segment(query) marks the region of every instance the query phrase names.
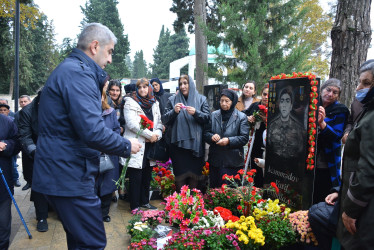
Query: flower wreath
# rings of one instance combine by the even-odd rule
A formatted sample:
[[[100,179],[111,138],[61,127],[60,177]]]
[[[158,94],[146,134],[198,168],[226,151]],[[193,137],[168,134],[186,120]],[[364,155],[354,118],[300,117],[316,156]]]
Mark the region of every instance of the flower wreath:
[[[298,73],[294,72],[291,74],[284,74],[284,73],[271,77],[270,80],[297,78],[307,77],[310,81],[311,88],[309,108],[310,110],[308,114],[309,117],[308,122],[308,146],[309,144],[308,152],[307,161],[306,159],[307,165],[307,170],[313,170],[314,168],[315,145],[316,145],[315,141],[316,139],[317,127],[316,123],[317,119],[316,117],[318,100],[318,82],[315,75],[310,72],[304,72],[306,73],[298,72]]]

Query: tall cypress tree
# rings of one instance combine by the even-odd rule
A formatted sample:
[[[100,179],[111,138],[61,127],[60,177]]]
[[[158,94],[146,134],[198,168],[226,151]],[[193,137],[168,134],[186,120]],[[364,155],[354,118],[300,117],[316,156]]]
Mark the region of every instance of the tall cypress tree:
[[[127,35],[124,35],[124,28],[119,17],[119,15],[117,7],[118,1],[114,0],[88,0],[83,8],[81,5],[82,14],[86,15],[81,23],[83,25],[87,23],[97,22],[101,23],[105,25],[114,33],[118,40],[117,42],[112,60],[112,64],[108,65],[106,71],[110,74],[112,78],[117,78],[126,77],[130,76],[130,72],[126,64],[126,55],[128,55],[130,51],[130,46]]]
[[[140,78],[147,77],[147,64],[145,60],[144,59],[143,51],[141,50],[135,53],[133,64],[133,68],[132,77],[135,78]]]
[[[11,55],[12,49],[12,41],[9,23],[10,22],[10,18],[8,18],[0,17],[0,76],[1,74],[0,81],[0,93],[7,93],[9,90],[9,86],[11,74],[12,67],[11,62],[14,62],[11,59],[12,53]]]
[[[169,79],[169,72],[170,68],[169,66],[172,61],[182,58],[188,55],[189,39],[186,34],[185,29],[181,29],[181,31],[170,36],[170,32],[168,29],[164,30],[164,25],[161,30],[160,35],[156,49],[154,49],[154,55],[153,53],[154,62],[151,66],[152,72],[152,77],[157,77],[163,79]]]

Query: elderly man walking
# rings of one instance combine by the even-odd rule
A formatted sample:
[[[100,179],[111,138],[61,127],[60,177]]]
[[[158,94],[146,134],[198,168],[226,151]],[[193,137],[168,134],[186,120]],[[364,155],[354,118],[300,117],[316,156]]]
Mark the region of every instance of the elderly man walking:
[[[99,170],[99,152],[126,157],[138,152],[141,146],[137,139],[127,140],[106,127],[101,115],[101,95],[102,85],[107,75],[103,69],[112,62],[112,54],[117,40],[113,33],[104,25],[97,23],[91,23],[84,27],[79,37],[77,46],[67,58],[52,72],[43,89],[40,99],[38,116],[39,124],[39,131],[35,157],[32,188],[37,192],[45,194],[49,202],[57,212],[61,220],[66,233],[68,249],[104,249],[106,245],[106,237],[101,212],[101,203],[94,190],[95,180]]]

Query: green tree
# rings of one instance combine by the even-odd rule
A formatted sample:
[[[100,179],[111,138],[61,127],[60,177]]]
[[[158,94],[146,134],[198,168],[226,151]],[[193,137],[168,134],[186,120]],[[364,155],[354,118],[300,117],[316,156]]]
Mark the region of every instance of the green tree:
[[[108,65],[106,70],[112,78],[118,78],[130,76],[130,72],[126,64],[126,55],[128,55],[130,51],[130,47],[127,35],[124,35],[124,28],[119,17],[119,15],[117,7],[118,1],[114,0],[88,0],[83,8],[81,5],[82,12],[85,16],[81,24],[84,25],[87,23],[97,22],[101,23],[105,25],[114,33],[118,40],[114,51],[112,64]]]
[[[72,40],[71,38],[67,37],[66,36],[63,40],[63,41],[59,48],[59,60],[60,62],[64,60],[72,51],[76,46],[76,40]]]
[[[219,4],[217,10],[221,25],[219,30],[207,29],[205,31],[208,35],[209,42],[217,47],[221,43],[229,44],[233,49],[235,58],[225,58],[220,56],[218,61],[228,68],[229,75],[228,80],[241,84],[247,79],[252,79],[258,82],[263,83],[267,82],[272,75],[278,74],[283,72],[287,73],[295,71],[301,71],[309,69],[302,64],[307,58],[311,48],[310,44],[299,44],[299,34],[290,32],[299,25],[307,10],[297,11],[297,9],[301,4],[301,0],[292,0],[288,1],[276,0],[257,1],[255,0],[244,1],[238,0],[227,0]]]
[[[147,68],[147,64],[145,60],[144,61],[143,51],[141,50],[135,53],[133,64],[132,78],[142,78],[147,76],[147,72],[148,72]]]
[[[5,93],[9,92],[9,86],[12,68],[12,64],[13,60],[10,58],[15,55],[11,53],[14,51],[12,50],[13,44],[13,42],[10,30],[9,21],[10,23],[10,18],[0,17],[0,76],[1,74],[0,81],[0,93]]]
[[[157,77],[163,79],[165,79],[169,77],[169,69],[170,59],[168,58],[169,50],[168,46],[170,37],[170,32],[168,29],[164,30],[164,26],[163,24],[158,41],[158,44],[154,50],[153,59],[153,64],[151,64],[152,74],[153,77]]]
[[[170,35],[170,32],[167,28],[164,32],[164,25],[161,30],[160,35],[157,46],[154,50],[153,59],[154,57],[154,63],[150,65],[152,72],[152,77],[157,77],[163,79],[169,79],[169,72],[170,68],[169,66],[171,62],[184,57],[188,55],[189,39],[184,29],[177,33]]]
[[[298,44],[302,46],[305,44],[310,44],[311,48],[311,51],[309,55],[303,63],[307,68],[311,68],[311,71],[317,74],[317,76],[323,77],[323,78],[327,76],[329,72],[330,56],[328,49],[327,39],[333,26],[333,20],[331,16],[328,12],[324,11],[320,5],[318,0],[303,0],[303,3],[298,9],[299,12],[306,11],[306,13],[297,27],[293,27],[293,30],[291,34],[296,33],[299,37]]]

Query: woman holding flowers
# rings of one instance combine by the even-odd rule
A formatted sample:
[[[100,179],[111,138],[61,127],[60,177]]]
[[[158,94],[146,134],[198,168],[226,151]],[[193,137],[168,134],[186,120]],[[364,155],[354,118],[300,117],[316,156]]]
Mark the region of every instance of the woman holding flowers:
[[[182,75],[179,79],[179,92],[175,95],[170,97],[166,107],[165,112],[162,116],[162,120],[165,125],[169,127],[170,137],[170,156],[172,160],[177,191],[184,185],[189,185],[190,189],[195,188],[205,179],[201,172],[204,166],[203,125],[209,122],[210,112],[206,97],[199,94],[192,78],[187,75]]]
[[[248,142],[249,132],[249,126],[246,115],[235,108],[238,98],[237,94],[233,90],[224,89],[221,94],[220,103],[220,109],[212,113],[211,119],[207,129],[205,130],[204,139],[210,145],[208,162],[210,169],[209,173],[210,181],[210,188],[215,188],[220,187],[223,183],[222,176],[226,174],[231,175],[236,175],[237,171],[244,166],[244,153],[243,146]]]
[[[142,146],[142,147],[138,153],[132,156],[128,164],[129,186],[129,192],[130,206],[131,210],[141,207],[151,209],[155,209],[155,207],[149,204],[149,192],[152,170],[152,166],[156,165],[156,162],[148,159],[147,155],[150,148],[151,144],[162,138],[162,126],[159,105],[154,96],[152,87],[146,78],[142,78],[137,81],[136,86],[136,91],[133,91],[129,96],[125,97],[124,115],[126,123],[126,127],[124,137],[129,138],[135,138],[140,128],[141,115],[146,116],[149,120],[153,121],[153,128],[147,128],[141,131],[138,139]]]
[[[266,116],[268,101],[269,86],[266,83],[261,92],[262,97],[261,102],[256,102],[252,104],[249,108],[243,111],[247,116],[250,123],[252,127],[255,127],[254,139],[253,146],[251,154],[250,165],[252,169],[256,169],[257,173],[254,179],[254,184],[256,187],[263,188],[264,177],[263,170],[255,164],[255,158],[263,158],[264,148],[263,138],[263,134],[266,129]]]

